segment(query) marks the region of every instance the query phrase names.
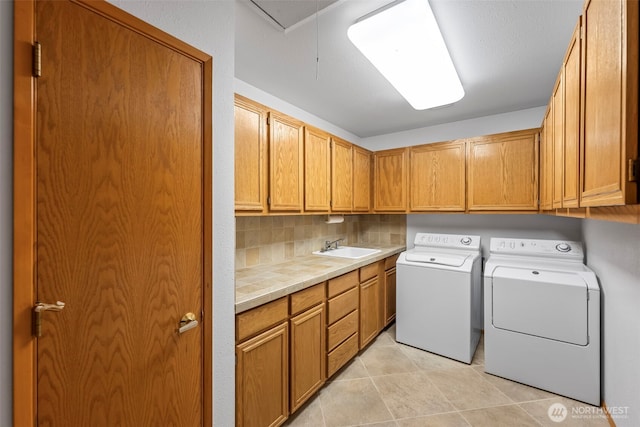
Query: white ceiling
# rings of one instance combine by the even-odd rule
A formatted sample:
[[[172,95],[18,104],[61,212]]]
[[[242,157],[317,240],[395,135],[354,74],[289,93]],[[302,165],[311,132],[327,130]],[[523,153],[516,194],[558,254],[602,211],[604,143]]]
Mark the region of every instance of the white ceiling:
[[[347,38],[347,28],[359,18],[387,4],[391,0],[340,0],[321,10],[316,19],[315,2],[311,16],[292,25],[290,20],[286,31],[276,25],[253,5],[241,0],[236,2],[236,53],[235,74],[237,78],[342,128],[362,138],[546,105],[583,4],[583,0],[429,0],[465,90],[465,97],[455,104],[437,109],[415,111],[357,50]],[[295,0],[285,1],[261,0],[262,3],[276,2],[282,14],[289,19],[301,8],[309,9],[309,0]],[[317,51],[320,65],[315,63]]]

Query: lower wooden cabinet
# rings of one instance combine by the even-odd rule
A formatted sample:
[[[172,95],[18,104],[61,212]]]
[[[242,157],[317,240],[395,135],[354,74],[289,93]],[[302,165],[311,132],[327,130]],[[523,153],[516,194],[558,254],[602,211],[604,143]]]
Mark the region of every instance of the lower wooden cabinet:
[[[358,329],[359,307],[358,269],[330,280],[327,288],[328,293],[327,334],[327,377],[331,376],[356,355],[359,349]]]
[[[355,357],[362,348],[375,339],[383,327],[390,322],[395,314],[395,255],[332,279],[236,315],[236,425],[243,427],[275,427],[281,425],[324,385],[326,380]]]
[[[395,318],[396,314],[396,268],[394,265],[391,269],[385,270],[384,287],[384,297],[385,305],[384,314],[385,326],[392,322]]]
[[[325,303],[320,304],[290,319],[290,334],[291,338],[290,355],[290,385],[291,413],[296,410],[324,384],[325,378]]]
[[[368,280],[360,285],[360,350],[368,344],[377,336],[380,329],[379,325],[380,289],[380,284],[377,276]]]
[[[382,284],[383,294],[383,326],[386,327],[395,319],[396,311],[396,263],[400,254],[395,254],[395,255],[388,257],[384,260],[384,275]]]
[[[288,394],[289,389],[288,360],[289,351],[288,338],[289,334],[288,323],[286,321],[250,339],[237,345],[236,350],[237,363],[236,370],[236,425],[244,427],[268,427],[279,426],[287,419],[289,403]]]

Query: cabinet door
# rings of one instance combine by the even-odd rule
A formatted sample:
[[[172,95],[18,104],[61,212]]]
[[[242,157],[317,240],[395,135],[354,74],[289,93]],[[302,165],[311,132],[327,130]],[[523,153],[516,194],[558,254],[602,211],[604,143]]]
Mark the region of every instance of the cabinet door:
[[[410,211],[465,211],[465,141],[453,141],[444,143],[430,144],[410,148],[409,186],[410,190]]]
[[[490,210],[503,211],[507,210],[530,211],[536,211],[538,207],[538,182],[537,178],[538,166],[538,129],[526,130],[477,138],[467,141],[468,154],[467,159],[467,195],[468,209],[472,211]]]
[[[554,88],[552,97],[553,107],[553,161],[553,200],[552,207],[555,209],[562,208],[563,192],[564,183],[563,181],[564,159],[564,89],[562,75],[561,72]]]
[[[550,100],[540,132],[540,209],[544,210],[552,210],[553,180],[553,114],[553,102]]]
[[[376,276],[360,285],[360,349],[364,348],[366,345],[376,337],[379,331],[379,302],[380,290],[378,277]]]
[[[597,206],[618,205],[638,203],[637,183],[628,181],[628,162],[638,157],[638,0],[587,0],[583,11],[582,68],[582,93],[583,97],[582,120],[583,133],[581,141],[581,206]]]
[[[336,138],[332,138],[332,159],[331,163],[332,167],[331,179],[332,195],[331,210],[338,212],[351,212],[353,201],[353,195],[352,191],[353,185],[353,174],[352,145],[349,143]]]
[[[237,345],[236,350],[237,361],[236,372],[236,424],[240,427],[247,427],[251,426],[260,427],[281,425],[286,419],[288,415],[288,389],[289,385],[288,366],[288,324],[285,322],[247,341]]]
[[[234,106],[235,134],[235,207],[236,211],[245,211],[262,212],[266,211],[267,191],[267,142],[266,125],[267,111],[264,107],[237,95]]]
[[[400,149],[396,149],[379,151],[374,154],[374,210],[384,212],[405,212],[407,208],[407,162],[408,150],[404,148]]]
[[[395,318],[396,312],[396,267],[394,267],[385,271],[384,291],[385,307],[384,317],[385,319],[385,325],[387,325]]]
[[[562,69],[564,84],[564,157],[563,174],[564,180],[562,206],[566,208],[575,208],[579,206],[579,150],[580,128],[580,84],[581,80],[580,71],[581,48],[580,43],[580,18],[573,34]]]
[[[328,212],[330,205],[330,196],[331,166],[330,161],[331,149],[330,136],[322,131],[313,128],[305,127],[305,139],[304,144],[305,160],[304,164],[305,184],[304,198],[306,211],[319,211]]]
[[[325,380],[325,304],[323,303],[306,311],[290,320],[291,330],[291,351],[290,355],[291,377],[291,413],[295,411],[321,387]]]
[[[369,212],[371,208],[371,152],[355,146],[353,148],[353,204],[352,209],[356,212]]]
[[[270,211],[301,211],[303,206],[303,124],[300,122],[283,115],[270,111],[269,118],[270,195]]]

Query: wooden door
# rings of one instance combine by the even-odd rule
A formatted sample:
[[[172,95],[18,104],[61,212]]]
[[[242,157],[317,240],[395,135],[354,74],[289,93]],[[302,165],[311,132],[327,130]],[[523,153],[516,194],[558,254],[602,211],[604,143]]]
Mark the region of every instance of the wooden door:
[[[371,152],[368,151],[354,145],[353,150],[353,211],[360,212],[369,212],[371,207]]]
[[[563,180],[564,162],[564,86],[561,72],[559,76],[554,89],[552,98],[553,106],[553,187],[552,207],[555,209],[562,208],[563,192],[564,184]]]
[[[211,284],[210,216],[211,58],[105,3],[80,4],[67,1],[38,1],[35,5],[35,35],[42,48],[41,76],[36,79],[35,146],[35,277],[34,302],[65,302],[62,312],[42,312],[42,329],[36,345],[35,423],[17,425],[78,426],[203,425],[212,422],[204,407],[211,405],[204,388],[210,388],[210,361],[203,347],[211,342],[202,323]],[[190,311],[201,325],[178,334],[181,318]]]
[[[411,211],[465,211],[465,141],[452,141],[443,143],[429,144],[410,148],[409,173],[409,202]]]
[[[331,177],[332,199],[331,207],[333,212],[349,212],[352,210],[353,198],[353,157],[352,145],[345,141],[336,138],[332,138],[332,155],[331,160],[332,170]]]
[[[328,212],[330,208],[331,174],[331,143],[330,136],[324,132],[307,126],[305,127],[304,148],[305,159],[304,163],[305,187],[304,201],[306,211],[313,211]]]
[[[581,80],[580,71],[581,48],[580,43],[580,17],[575,29],[563,64],[564,92],[564,157],[563,174],[564,180],[562,206],[566,208],[577,208],[579,204],[579,150],[580,128],[580,84]]]
[[[236,370],[236,426],[241,427],[253,427],[280,426],[288,417],[288,394],[289,384],[288,367],[289,363],[288,340],[288,325],[286,321],[281,324],[270,329],[255,337],[236,346],[237,365]]]
[[[405,212],[407,208],[407,164],[408,150],[404,148],[374,152],[374,210],[381,212]]]
[[[467,199],[468,209],[474,211],[503,211],[507,210],[528,211],[538,211],[538,205],[538,129],[532,129],[475,138],[467,142]]]
[[[326,371],[325,366],[326,359],[325,354],[326,321],[325,304],[321,304],[306,311],[290,319],[291,348],[290,355],[291,379],[290,396],[292,413],[302,406],[324,383]]]
[[[261,213],[266,211],[268,174],[267,173],[267,143],[266,124],[267,112],[266,108],[243,97],[235,95],[234,113],[235,133],[234,139],[235,157],[235,210]]]
[[[630,181],[629,162],[638,158],[638,18],[639,1],[635,0],[586,0],[583,13],[582,64],[582,126],[583,132],[581,140],[581,206],[599,206],[633,204],[638,202],[638,181]]]
[[[303,158],[304,160],[303,149],[304,128],[302,123],[296,120],[275,112],[269,112],[269,129],[270,187],[270,211],[290,211],[301,212],[303,207]]]

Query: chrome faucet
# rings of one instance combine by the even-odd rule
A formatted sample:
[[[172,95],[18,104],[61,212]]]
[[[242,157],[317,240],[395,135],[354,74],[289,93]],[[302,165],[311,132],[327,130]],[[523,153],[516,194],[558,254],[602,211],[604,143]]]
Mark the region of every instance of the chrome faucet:
[[[325,241],[324,247],[320,250],[323,252],[328,251],[334,249],[338,249],[338,243],[344,240],[344,238],[341,238],[333,241],[328,241],[330,240]],[[333,248],[331,247],[334,246]]]

